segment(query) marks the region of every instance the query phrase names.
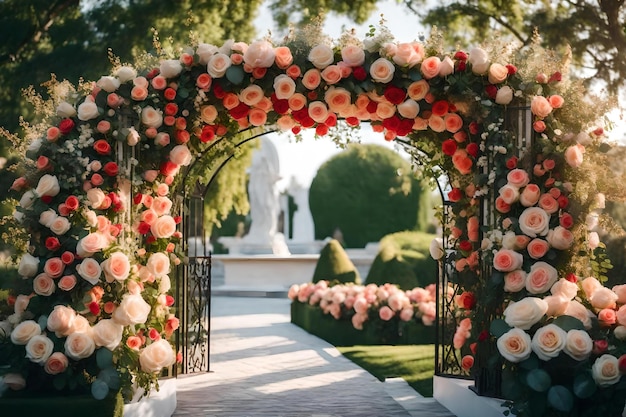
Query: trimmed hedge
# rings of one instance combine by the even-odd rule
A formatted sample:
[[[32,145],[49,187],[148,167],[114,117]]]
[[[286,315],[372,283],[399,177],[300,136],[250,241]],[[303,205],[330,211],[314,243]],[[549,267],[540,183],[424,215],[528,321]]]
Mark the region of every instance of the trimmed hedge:
[[[96,400],[90,395],[76,395],[40,397],[35,397],[23,395],[19,392],[5,393],[9,396],[0,398],[0,410],[4,410],[2,415],[26,417],[58,417],[77,416],[100,417],[123,417],[123,410],[124,402],[121,394],[111,395],[102,400]],[[11,414],[4,414],[6,412]]]
[[[358,271],[339,242],[332,238],[321,251],[313,276],[312,282],[316,283],[322,280],[326,280],[332,282],[361,284],[361,278]]]

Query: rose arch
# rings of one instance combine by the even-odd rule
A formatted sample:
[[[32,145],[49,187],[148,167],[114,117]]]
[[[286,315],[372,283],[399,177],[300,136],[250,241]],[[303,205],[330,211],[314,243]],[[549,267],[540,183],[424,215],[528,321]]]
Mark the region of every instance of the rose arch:
[[[605,133],[598,123],[597,103],[588,100],[580,85],[567,79],[562,61],[535,45],[526,53],[501,46],[449,52],[433,38],[425,42],[398,42],[384,29],[362,41],[346,34],[336,43],[296,36],[277,47],[265,39],[250,44],[230,41],[219,47],[198,42],[175,57],[164,57],[136,66],[116,64],[111,74],[76,89],[65,83],[49,83],[50,100],[39,106],[48,113],[44,123],[28,127],[26,174],[12,185],[19,203],[14,217],[29,234],[29,250],[20,257],[19,272],[23,279],[14,289],[15,312],[0,330],[4,380],[11,388],[32,390],[89,386],[97,399],[120,389],[128,399],[134,387],[153,388],[162,370],[174,366],[178,356],[172,341],[179,324],[170,276],[185,257],[176,195],[194,185],[200,170],[211,170],[228,159],[239,144],[269,129],[297,132],[313,128],[318,136],[334,134],[339,123],[351,128],[367,122],[387,140],[402,143],[428,176],[444,178],[443,236],[431,249],[440,266],[437,374],[475,378],[478,393],[508,397],[515,412],[529,415],[605,406],[623,409],[626,325],[626,287],[604,288],[603,273],[610,266],[584,221],[599,205],[601,187],[624,193],[614,182],[603,180]]]

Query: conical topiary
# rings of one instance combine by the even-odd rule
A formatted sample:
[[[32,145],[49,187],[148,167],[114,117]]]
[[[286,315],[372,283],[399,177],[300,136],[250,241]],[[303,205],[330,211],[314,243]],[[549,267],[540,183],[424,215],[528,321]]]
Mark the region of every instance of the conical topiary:
[[[335,239],[331,239],[321,251],[314,273],[312,280],[314,283],[323,280],[334,281],[342,283],[352,283],[361,284],[361,279],[358,271],[339,242]]]

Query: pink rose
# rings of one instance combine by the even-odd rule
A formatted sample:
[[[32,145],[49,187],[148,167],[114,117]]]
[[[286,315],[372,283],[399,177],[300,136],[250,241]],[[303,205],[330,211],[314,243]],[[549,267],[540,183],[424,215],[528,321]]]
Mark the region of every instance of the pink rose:
[[[609,308],[613,309],[616,308],[616,302],[618,298],[617,294],[616,294],[608,288],[603,286],[590,293],[589,300],[591,304],[595,309],[599,310]]]
[[[76,270],[81,277],[93,285],[95,285],[99,282],[102,271],[100,264],[96,260],[92,258],[85,258],[81,263],[76,266]]]
[[[616,319],[619,324],[623,326],[626,326],[626,305],[622,305],[617,311],[616,315]]]
[[[497,339],[497,347],[500,354],[507,360],[515,363],[523,361],[529,358],[532,352],[531,347],[531,338],[526,332],[518,328],[513,328]]]
[[[61,290],[66,291],[71,291],[75,286],[77,282],[76,276],[72,274],[73,275],[68,275],[61,277],[61,278],[58,283],[58,286]]]
[[[529,207],[523,211],[519,218],[519,226],[522,232],[531,237],[543,236],[547,235],[549,228],[550,216],[542,209],[538,207]]]
[[[48,330],[52,331],[59,337],[66,336],[72,332],[74,327],[74,322],[76,318],[77,314],[71,307],[60,305],[56,305],[48,317],[47,324]]]
[[[571,282],[564,278],[560,278],[551,288],[550,291],[553,295],[562,297],[568,300],[572,300],[577,295],[578,291],[578,286],[575,282]]]
[[[155,277],[159,278],[166,275],[170,272],[170,260],[168,255],[162,252],[156,252],[149,256],[146,266],[147,268]]]
[[[47,360],[44,366],[45,372],[51,375],[56,375],[62,373],[67,369],[68,365],[68,359],[63,353],[59,352],[53,352]]]
[[[494,268],[499,271],[508,272],[516,270],[521,268],[523,262],[523,258],[522,254],[521,254],[509,249],[500,249],[494,256],[493,262]]]
[[[104,347],[112,351],[121,343],[124,327],[110,319],[104,319],[95,324],[92,329],[94,342],[97,347]]]
[[[189,149],[186,145],[177,145],[170,151],[169,156],[170,161],[177,165],[184,166],[188,166],[192,159],[192,156]]]
[[[342,71],[338,65],[330,65],[322,70],[321,75],[322,79],[328,84],[332,85],[338,83],[342,78]]]
[[[379,312],[379,316],[381,320],[385,321],[389,321],[395,314],[391,308],[387,306],[384,306],[380,308]]]
[[[570,303],[570,300],[564,297],[560,296],[551,295],[549,296],[545,296],[543,299],[548,306],[546,313],[547,317],[558,317],[564,315]]]
[[[348,45],[342,48],[341,53],[342,61],[347,65],[351,67],[355,67],[360,66],[364,63],[365,57],[365,53],[363,49],[359,46],[355,45]]]
[[[85,332],[76,332],[68,335],[64,345],[65,349],[65,354],[70,358],[76,360],[84,359],[90,357],[94,352],[96,347],[93,339],[91,335]]]
[[[276,53],[272,45],[268,41],[260,40],[261,41],[256,41],[250,44],[243,55],[243,61],[252,68],[270,68],[274,62]]]
[[[573,168],[577,168],[581,166],[583,162],[583,154],[585,153],[585,149],[583,145],[577,144],[567,148],[564,154],[565,161]]]
[[[151,226],[151,231],[153,235],[157,238],[168,238],[172,236],[176,231],[176,224],[172,216],[168,215],[163,215],[156,220]]]
[[[214,78],[222,78],[226,72],[226,71],[232,64],[231,60],[229,56],[223,53],[216,53],[210,57],[207,66],[207,71],[210,76]]]
[[[127,256],[121,252],[114,252],[109,255],[109,257],[101,263],[101,267],[105,275],[106,281],[110,283],[117,281],[122,282],[127,279],[130,273],[130,262]]]
[[[512,169],[507,175],[507,179],[508,183],[518,188],[525,187],[529,182],[529,178],[528,174],[525,170],[521,169]]]
[[[553,109],[549,102],[545,97],[541,96],[534,96],[531,102],[531,110],[533,114],[540,118],[545,118],[551,113]]]
[[[395,66],[388,59],[384,58],[379,58],[373,62],[370,67],[370,74],[372,78],[375,82],[384,83],[389,83],[393,78],[395,70]]]
[[[536,204],[539,200],[540,194],[541,196],[541,191],[539,187],[535,184],[529,184],[525,186],[520,196],[520,203],[526,207],[530,207]]]
[[[618,296],[617,302],[620,304],[626,304],[626,284],[622,284],[624,285],[617,285],[612,288],[613,292]]]
[[[416,50],[411,43],[401,43],[396,46],[392,59],[398,66],[411,68],[418,64],[423,58],[423,54],[419,54]]]
[[[526,283],[526,289],[532,294],[539,294],[547,292],[558,279],[558,273],[556,269],[546,262],[537,262],[531,266],[531,269],[527,276]]]
[[[35,277],[33,281],[33,289],[36,294],[43,296],[49,296],[55,292],[56,286],[53,280],[50,276],[45,273],[42,273]]]
[[[440,70],[441,62],[439,58],[435,56],[431,56],[422,61],[420,69],[425,79],[431,79],[438,75]]]
[[[550,245],[556,249],[560,250],[564,250],[568,249],[573,245],[574,241],[574,237],[572,232],[561,226],[558,226],[554,229],[549,231],[546,238]]]
[[[573,316],[581,321],[586,329],[590,329],[592,326],[591,316],[594,315],[582,304],[576,300],[572,300],[568,305],[566,310],[565,315]]]
[[[454,73],[455,66],[454,68],[454,62],[449,56],[445,56],[443,60],[441,62],[438,75],[441,77],[445,77],[453,73]]]
[[[535,333],[532,339],[531,346],[532,349],[542,361],[548,361],[553,358],[557,357],[564,348],[566,344],[567,333],[555,324],[549,324],[538,329]]]
[[[302,79],[302,83],[304,87],[310,90],[316,89],[319,85],[321,81],[321,72],[317,69],[310,69],[303,75]]]
[[[586,297],[588,298],[590,297],[592,293],[601,288],[603,288],[603,286],[596,278],[592,277],[588,277],[581,281],[581,285]]]
[[[499,189],[499,196],[505,203],[509,205],[513,204],[519,200],[520,195],[518,187],[516,187],[510,184],[507,184]]]
[[[311,49],[308,56],[308,60],[318,69],[322,69],[330,65],[334,62],[334,54],[333,50],[329,46],[322,44],[316,46]]]
[[[57,278],[62,275],[64,271],[65,265],[62,260],[58,256],[53,258],[49,258],[46,262],[44,266],[44,272],[52,278]]]
[[[358,313],[354,315],[353,314],[351,321],[354,328],[358,330],[362,330],[364,322],[368,320],[368,315],[364,313]]]
[[[544,240],[539,238],[535,238],[529,242],[526,248],[528,252],[530,257],[534,259],[539,259],[546,255],[551,246]]]
[[[518,292],[525,288],[526,271],[519,269],[506,273],[504,277],[504,290],[508,292]]]
[[[545,193],[540,196],[538,203],[541,208],[545,210],[548,214],[552,214],[556,213],[559,209],[559,205],[557,201],[553,196],[548,193]]]
[[[606,308],[601,310],[600,310],[598,314],[598,319],[601,325],[606,326],[610,326],[616,323],[617,321],[616,311],[614,309]]]

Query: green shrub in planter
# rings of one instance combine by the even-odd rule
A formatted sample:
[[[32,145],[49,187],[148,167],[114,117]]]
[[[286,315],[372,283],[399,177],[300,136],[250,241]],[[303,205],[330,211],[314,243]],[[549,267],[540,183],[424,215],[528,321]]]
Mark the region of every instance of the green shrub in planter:
[[[52,396],[40,396],[24,395],[19,392],[8,392],[5,397],[0,397],[0,410],[4,410],[1,415],[27,417],[63,417],[74,416],[103,417],[123,417],[123,410],[124,402],[121,394],[111,394],[102,400],[96,400],[89,394],[82,395]]]
[[[360,274],[341,245],[336,239],[331,239],[321,251],[314,273],[312,281],[315,283],[325,279],[330,282],[351,283],[361,284]]]
[[[436,236],[431,234],[413,231],[406,231],[387,235],[380,242],[380,250],[373,262],[366,280],[367,285],[373,283],[379,285],[386,283],[396,284],[401,288],[406,290],[418,287],[424,287],[435,282],[436,277],[437,263],[430,257],[429,250],[431,242]]]

